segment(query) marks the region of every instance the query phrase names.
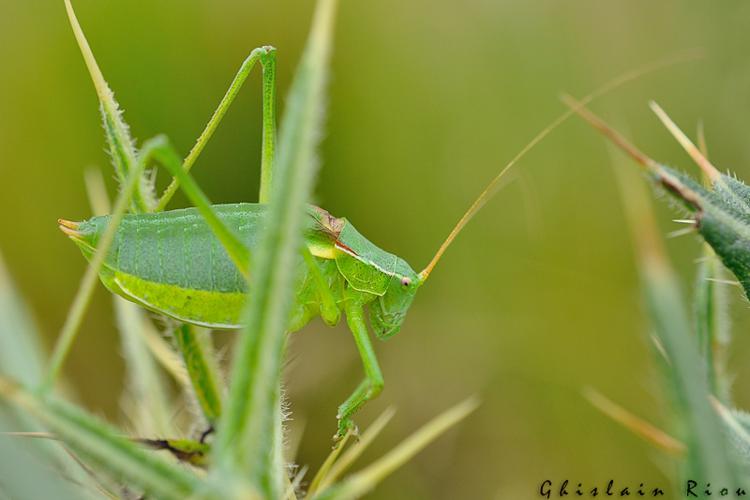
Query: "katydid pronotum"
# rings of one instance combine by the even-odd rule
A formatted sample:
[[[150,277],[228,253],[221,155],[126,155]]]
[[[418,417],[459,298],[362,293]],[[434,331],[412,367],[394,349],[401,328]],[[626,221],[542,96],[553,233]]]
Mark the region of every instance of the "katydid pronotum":
[[[253,50],[244,62],[207,126],[183,162],[163,137],[145,143],[138,156],[138,170],[154,164],[165,167],[175,178],[159,200],[149,200],[141,189],[134,189],[129,212],[120,221],[100,273],[100,279],[109,290],[152,311],[171,317],[181,322],[217,329],[235,329],[241,326],[240,317],[249,292],[247,278],[252,271],[252,255],[265,220],[272,182],[276,127],[275,106],[275,49],[267,46]],[[417,291],[426,281],[448,247],[468,222],[497,191],[508,170],[528,151],[552,130],[572,114],[569,110],[541,132],[502,169],[461,218],[425,268],[417,273],[401,258],[379,248],[361,235],[347,219],[335,217],[319,207],[308,206],[309,222],[297,263],[298,277],[287,332],[296,332],[318,315],[329,325],[336,325],[344,314],[364,367],[365,378],[338,410],[338,437],[353,428],[352,415],[381,392],[384,382],[368,332],[368,324],[378,338],[386,339],[400,330]],[[263,78],[263,117],[261,173],[259,203],[212,205],[188,173],[257,62],[261,62]],[[59,220],[60,228],[78,244],[87,259],[92,257],[110,221],[110,216],[97,216],[82,222]],[[85,60],[101,98],[109,91],[77,21],[70,8],[71,21]],[[618,77],[582,100],[586,103],[619,85],[674,61],[645,67]],[[196,208],[164,211],[177,188],[182,189]],[[133,147],[129,144],[114,144],[113,149]],[[120,182],[125,183],[125,172],[117,171]]]

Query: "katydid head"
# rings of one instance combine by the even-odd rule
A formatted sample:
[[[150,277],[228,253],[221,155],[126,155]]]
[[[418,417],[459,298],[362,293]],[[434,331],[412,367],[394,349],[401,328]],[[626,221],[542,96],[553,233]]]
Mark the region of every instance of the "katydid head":
[[[375,333],[379,339],[384,340],[399,332],[418,289],[423,282],[419,275],[402,259],[397,257],[394,268],[395,271],[391,278],[385,293],[370,304],[370,323]]]

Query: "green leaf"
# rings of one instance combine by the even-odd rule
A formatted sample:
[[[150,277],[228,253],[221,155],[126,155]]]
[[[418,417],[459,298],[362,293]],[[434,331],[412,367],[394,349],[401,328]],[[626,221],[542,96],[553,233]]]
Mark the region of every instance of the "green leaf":
[[[55,399],[50,396],[43,397],[27,391],[20,386],[5,378],[0,378],[0,398],[15,404],[37,418],[79,456],[91,463],[98,464],[99,468],[137,488],[163,499],[181,500],[200,490],[202,481],[186,469],[172,462],[167,461],[126,438],[119,435],[118,431],[75,406]]]
[[[71,26],[98,96],[105,133],[117,177],[121,185],[125,185],[127,177],[136,167],[136,149],[127,124],[122,117],[122,113],[112,91],[104,78],[76,16],[70,0],[64,0]],[[139,182],[133,197],[133,207],[136,211],[143,212],[148,211],[156,205],[154,200],[149,200],[153,191],[151,179],[141,173]]]
[[[227,407],[220,422],[214,450],[217,469],[214,480],[221,483],[228,477],[249,477],[254,487],[266,497],[280,498],[283,490],[281,440],[281,413],[279,401],[280,381],[286,330],[291,302],[297,260],[300,256],[305,206],[310,197],[317,168],[316,151],[321,135],[324,106],[324,90],[331,44],[335,4],[335,0],[319,0],[305,51],[291,88],[279,136],[278,157],[272,177],[269,219],[253,262],[250,288],[258,293],[251,294],[245,316],[245,327],[241,332],[234,358]]]

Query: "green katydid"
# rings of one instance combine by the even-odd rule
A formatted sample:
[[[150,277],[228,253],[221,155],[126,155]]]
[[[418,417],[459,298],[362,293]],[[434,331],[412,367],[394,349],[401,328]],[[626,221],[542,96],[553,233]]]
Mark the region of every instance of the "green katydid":
[[[151,161],[166,168],[175,178],[158,202],[150,201],[141,189],[134,189],[130,212],[118,224],[99,276],[109,290],[148,309],[186,323],[217,329],[235,329],[241,326],[240,318],[248,295],[247,277],[252,271],[252,255],[267,214],[267,203],[273,178],[273,161],[275,145],[275,50],[270,46],[254,50],[243,64],[204,131],[186,159],[182,162],[163,137],[148,143],[141,150],[136,168],[144,169]],[[290,333],[299,330],[317,315],[330,325],[335,325],[344,314],[363,362],[365,378],[338,410],[338,437],[353,426],[352,415],[382,390],[384,381],[368,333],[368,323],[378,338],[386,339],[400,330],[418,289],[424,284],[448,247],[468,222],[497,191],[507,171],[540,140],[572,114],[569,110],[541,132],[502,169],[461,218],[424,269],[418,273],[402,259],[378,247],[360,234],[347,219],[334,217],[322,208],[308,206],[309,222],[303,247],[297,260],[297,281],[294,305],[287,329]],[[259,60],[263,71],[263,147],[259,203],[212,205],[188,173],[233,101],[254,65]],[[86,258],[92,259],[110,223],[110,216],[98,216],[82,222],[59,220],[60,228],[77,243]],[[76,36],[104,107],[112,97],[70,7],[69,12]],[[664,65],[660,63],[624,75],[591,94],[583,102],[589,101],[623,83]],[[196,208],[163,211],[178,187],[183,190]],[[121,168],[122,160],[116,154],[114,159],[120,181],[124,182],[128,172]],[[125,150],[132,145],[114,143],[113,150]],[[119,137],[116,130],[109,137]],[[117,112],[114,103],[111,112]]]

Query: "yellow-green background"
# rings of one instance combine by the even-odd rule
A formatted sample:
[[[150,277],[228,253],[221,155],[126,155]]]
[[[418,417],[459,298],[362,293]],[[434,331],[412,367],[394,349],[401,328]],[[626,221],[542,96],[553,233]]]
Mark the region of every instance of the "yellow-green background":
[[[479,189],[540,129],[564,109],[556,98],[562,89],[580,96],[617,74],[689,48],[706,48],[705,60],[669,68],[608,95],[594,106],[656,158],[689,168],[689,162],[647,108],[648,99],[658,100],[690,134],[702,119],[714,162],[747,178],[750,153],[747,138],[750,104],[749,7],[745,2],[548,0],[370,1],[342,0],[330,84],[330,107],[316,200],[336,215],[348,217],[370,240],[421,268]],[[632,253],[604,141],[576,119],[564,125],[520,163],[521,178],[491,202],[453,246],[417,299],[400,335],[376,346],[386,378],[385,393],[358,416],[363,425],[390,404],[399,412],[374,451],[380,453],[442,409],[475,392],[484,400],[478,411],[379,487],[373,498],[532,498],[542,478],[666,484],[670,467],[658,453],[598,413],[579,394],[589,385],[658,424],[664,416],[660,383],[651,364]],[[111,181],[94,92],[70,32],[61,0],[0,1],[0,250],[50,342],[60,328],[86,262],[55,226],[57,217],[81,219],[90,215],[82,178],[85,167],[100,166]],[[91,45],[139,140],[164,132],[186,153],[213,110],[242,59],[258,44],[278,47],[280,106],[304,41],[312,9],[312,1],[79,1],[75,4]],[[316,321],[293,339],[287,381],[293,419],[305,426],[298,462],[317,466],[330,448],[336,406],[357,383],[361,371],[352,340],[343,326],[329,330]],[[257,192],[260,126],[259,77],[254,75],[196,166],[194,173],[214,202],[253,201]],[[108,294],[100,288],[66,369],[92,411],[116,418],[123,368]],[[738,403],[746,402],[747,305],[732,288],[736,341],[732,356]],[[688,291],[699,246],[689,235],[667,243]],[[657,206],[664,233],[675,228],[663,203]]]

